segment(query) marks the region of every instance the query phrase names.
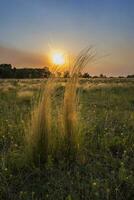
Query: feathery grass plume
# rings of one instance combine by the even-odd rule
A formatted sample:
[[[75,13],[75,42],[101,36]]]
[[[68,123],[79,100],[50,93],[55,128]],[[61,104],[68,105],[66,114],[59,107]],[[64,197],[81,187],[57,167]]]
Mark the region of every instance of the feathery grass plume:
[[[47,84],[45,87],[44,91],[40,100],[36,108],[34,108],[34,109],[31,116],[31,123],[29,128],[29,132],[26,139],[27,139],[28,150],[28,154],[33,162],[39,164],[45,163],[47,159],[48,149],[48,137],[50,130],[50,111],[50,98],[49,87],[49,83],[45,83]]]
[[[55,83],[53,75],[48,81],[41,86],[43,86],[42,93],[40,96],[40,99],[37,106],[34,108],[32,113],[30,126],[29,128],[29,132],[30,133],[26,134],[26,142],[27,146],[26,148],[28,152],[28,156],[30,157],[33,162],[39,165],[45,164],[47,160],[48,156],[48,152],[51,134],[51,121],[52,123],[51,114],[51,98]],[[54,67],[54,70],[56,70],[56,67]]]
[[[52,104],[51,106],[52,98],[52,93],[54,92],[55,84],[55,80],[53,76],[45,83],[43,90],[40,100],[37,106],[32,113],[31,122],[29,132],[26,136],[27,151],[28,159],[39,165],[45,164],[48,158],[49,150],[52,146],[51,143],[57,140],[53,140],[54,135],[52,132],[52,122],[53,124],[52,115]],[[63,126],[58,126],[57,134],[62,129],[64,133],[64,137],[61,140],[64,138],[65,144],[63,151],[65,151],[65,159],[70,160],[74,159],[76,155],[78,145],[77,140],[78,142],[77,117],[77,97],[76,92],[77,94],[78,75],[83,69],[88,62],[94,58],[94,54],[92,52],[92,48],[89,48],[82,51],[76,60],[74,65],[71,71],[70,70],[71,75],[66,84],[65,89],[63,107]],[[53,66],[53,72],[56,72],[58,70],[58,66]],[[55,143],[54,146],[58,146]]]
[[[78,127],[77,104],[78,98],[77,93],[77,86],[79,78],[78,77],[79,73],[83,70],[87,63],[93,60],[95,56],[95,54],[92,47],[85,49],[84,50],[80,52],[79,56],[77,57],[72,69],[71,68],[70,74],[71,76],[66,85],[65,90],[64,98],[63,113],[64,132],[65,146],[65,155],[67,160],[71,161],[75,159],[76,159],[77,149],[79,145],[79,138]]]

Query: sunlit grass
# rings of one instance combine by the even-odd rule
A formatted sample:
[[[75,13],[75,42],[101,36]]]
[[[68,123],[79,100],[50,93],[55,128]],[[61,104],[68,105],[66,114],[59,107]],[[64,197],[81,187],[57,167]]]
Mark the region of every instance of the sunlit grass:
[[[43,81],[37,80],[30,80],[20,82],[2,81],[0,92],[0,173],[0,199],[11,199],[15,200],[22,199],[56,199],[60,200],[65,199],[97,199],[117,199],[121,200],[124,198],[130,200],[133,196],[133,184],[134,180],[133,176],[134,124],[134,84],[133,80],[123,79],[125,80],[115,79],[98,79],[80,80],[78,85],[77,75],[74,79],[68,79],[52,80],[47,84],[42,85]],[[25,91],[32,91],[34,95],[28,96],[28,101],[25,100],[25,93],[18,98],[18,94]],[[5,93],[2,88],[9,84],[15,87]],[[51,92],[47,97],[45,91],[48,87]],[[29,133],[26,144],[24,134]],[[39,85],[41,92],[35,86],[36,82]],[[48,103],[44,104],[43,100],[48,98]],[[69,103],[70,98],[74,99],[73,104]],[[46,105],[50,106],[44,111]],[[48,122],[47,127],[43,125]],[[30,129],[25,125],[28,124]],[[73,89],[70,92],[69,88]]]

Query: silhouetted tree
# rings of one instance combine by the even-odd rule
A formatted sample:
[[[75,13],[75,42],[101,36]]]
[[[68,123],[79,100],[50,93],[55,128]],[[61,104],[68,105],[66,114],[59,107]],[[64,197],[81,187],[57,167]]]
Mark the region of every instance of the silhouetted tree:
[[[12,78],[13,75],[12,66],[11,64],[1,64],[0,67],[0,78]]]
[[[84,78],[90,78],[92,77],[88,74],[90,73],[85,73],[81,76]]]
[[[100,74],[100,78],[106,78],[106,75]]]
[[[63,77],[65,78],[69,78],[70,76],[70,75],[69,71],[65,71]]]

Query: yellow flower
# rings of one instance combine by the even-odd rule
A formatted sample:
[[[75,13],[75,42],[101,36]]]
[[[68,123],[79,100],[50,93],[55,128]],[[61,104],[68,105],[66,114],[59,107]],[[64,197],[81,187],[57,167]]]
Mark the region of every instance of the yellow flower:
[[[93,182],[93,186],[96,186],[98,184],[95,182]]]

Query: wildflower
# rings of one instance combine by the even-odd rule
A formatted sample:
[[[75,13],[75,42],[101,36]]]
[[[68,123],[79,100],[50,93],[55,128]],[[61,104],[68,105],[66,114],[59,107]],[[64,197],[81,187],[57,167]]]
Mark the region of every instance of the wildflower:
[[[22,191],[20,191],[20,196],[22,196],[24,192]]]
[[[115,188],[116,193],[118,190],[118,188]]]
[[[92,185],[95,186],[98,184],[95,182],[94,181]]]
[[[107,193],[111,192],[110,191],[109,187],[108,189],[107,187]]]
[[[14,147],[18,147],[18,144],[14,144]]]

